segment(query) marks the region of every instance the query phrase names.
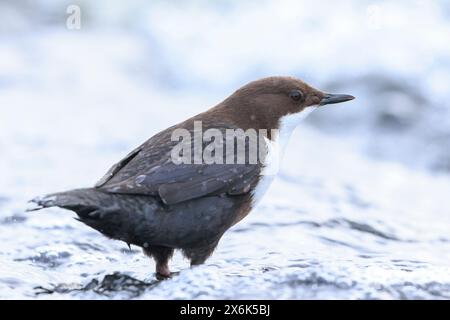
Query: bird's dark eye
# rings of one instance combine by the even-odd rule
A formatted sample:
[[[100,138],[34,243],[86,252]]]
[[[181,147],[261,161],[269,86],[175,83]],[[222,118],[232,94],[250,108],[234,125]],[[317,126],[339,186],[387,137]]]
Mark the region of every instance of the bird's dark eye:
[[[295,101],[299,101],[303,99],[303,93],[299,90],[294,90],[290,92],[289,95],[290,98]]]

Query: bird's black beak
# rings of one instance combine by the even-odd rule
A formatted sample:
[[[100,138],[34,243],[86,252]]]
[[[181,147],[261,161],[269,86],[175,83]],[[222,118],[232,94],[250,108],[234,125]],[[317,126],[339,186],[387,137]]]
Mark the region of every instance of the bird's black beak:
[[[349,101],[355,99],[355,97],[350,95],[342,94],[326,94],[322,99],[319,105],[320,106],[331,104],[334,104]]]

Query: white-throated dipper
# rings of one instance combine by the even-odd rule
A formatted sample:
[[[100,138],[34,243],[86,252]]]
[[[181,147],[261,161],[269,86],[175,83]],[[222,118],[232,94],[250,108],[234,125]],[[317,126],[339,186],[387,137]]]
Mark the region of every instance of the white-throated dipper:
[[[79,220],[109,237],[142,247],[145,254],[155,259],[157,274],[164,277],[170,276],[168,263],[175,249],[181,249],[192,265],[201,264],[211,255],[225,231],[245,217],[251,210],[267,189],[274,175],[268,173],[273,165],[274,145],[284,148],[288,139],[298,123],[311,111],[320,106],[353,100],[354,96],[338,94],[327,94],[315,89],[298,79],[290,77],[269,77],[252,82],[242,87],[216,106],[179,124],[162,131],[145,142],[112,167],[93,188],[79,189],[53,194],[32,200],[37,206],[34,210],[56,206],[76,212]],[[264,139],[254,140],[244,134],[244,149],[239,148],[237,138],[229,144],[228,132],[246,132],[264,133]],[[195,146],[196,139],[199,135],[197,123],[201,125],[200,144]],[[181,146],[179,138],[187,135]],[[252,160],[252,153],[258,155]]]

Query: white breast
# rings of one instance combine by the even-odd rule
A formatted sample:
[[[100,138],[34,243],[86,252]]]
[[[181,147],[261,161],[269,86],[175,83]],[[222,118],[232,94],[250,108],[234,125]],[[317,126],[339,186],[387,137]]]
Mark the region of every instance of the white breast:
[[[311,106],[299,113],[288,115],[280,119],[280,127],[278,131],[278,134],[273,137],[274,141],[264,137],[267,147],[268,153],[266,157],[265,165],[262,171],[260,180],[252,195],[253,202],[253,206],[260,202],[277,174],[279,170],[280,163],[287,146],[289,140],[293,132],[299,123],[309,115],[315,108],[315,106]]]

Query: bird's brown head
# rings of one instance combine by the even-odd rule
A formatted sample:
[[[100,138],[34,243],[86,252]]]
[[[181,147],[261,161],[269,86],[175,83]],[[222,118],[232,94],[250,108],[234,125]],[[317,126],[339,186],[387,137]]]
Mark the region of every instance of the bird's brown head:
[[[270,77],[251,82],[236,91],[222,103],[222,107],[235,109],[234,114],[239,115],[237,120],[244,129],[252,128],[257,129],[278,129],[281,119],[288,115],[301,113],[321,106],[343,102],[355,99],[350,95],[325,93],[310,86],[301,80],[291,77]]]

